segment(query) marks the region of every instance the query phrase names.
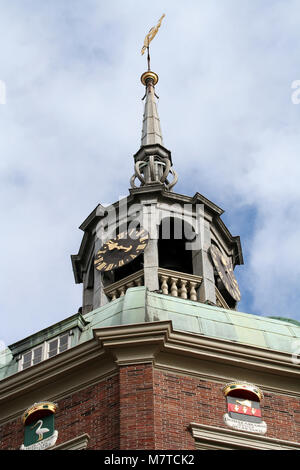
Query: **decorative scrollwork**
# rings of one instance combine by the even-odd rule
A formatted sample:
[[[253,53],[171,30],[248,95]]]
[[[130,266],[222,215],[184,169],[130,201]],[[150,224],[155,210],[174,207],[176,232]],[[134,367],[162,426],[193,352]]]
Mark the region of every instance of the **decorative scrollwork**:
[[[141,184],[140,186],[143,186],[147,184],[152,184],[156,182],[159,182],[165,185],[168,190],[172,190],[178,180],[178,176],[174,169],[171,166],[171,161],[167,158],[162,158],[155,155],[150,155],[144,160],[137,161],[134,168],[135,172],[130,181],[131,187],[135,189],[137,188],[135,181],[137,178]],[[173,179],[170,183],[167,178],[170,173],[173,177]],[[159,171],[162,173],[159,176],[158,165],[159,165],[165,169]],[[143,170],[140,169],[143,165]]]

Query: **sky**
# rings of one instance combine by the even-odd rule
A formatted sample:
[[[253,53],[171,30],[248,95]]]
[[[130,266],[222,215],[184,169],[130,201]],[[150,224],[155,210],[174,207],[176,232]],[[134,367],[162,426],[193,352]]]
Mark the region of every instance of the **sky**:
[[[245,263],[234,270],[243,295],[238,310],[259,315],[288,317],[300,320],[300,183],[300,104],[293,97],[297,91],[291,87],[300,77],[300,4],[298,0],[151,0],[84,0],[13,0],[0,0],[0,82],[6,91],[5,104],[0,104],[0,180],[1,248],[0,308],[1,322],[0,341],[9,345],[76,313],[81,305],[82,286],[75,284],[69,255],[78,253],[83,233],[78,227],[99,203],[107,205],[128,194],[129,181],[133,171],[133,156],[140,147],[144,90],[139,77],[146,69],[146,57],[140,54],[145,35],[165,12],[166,18],[151,45],[151,68],[160,75],[156,90],[159,97],[158,107],[165,146],[171,150],[174,167],[180,177],[175,192],[193,196],[197,191],[226,211],[222,218],[233,235],[240,235]]]

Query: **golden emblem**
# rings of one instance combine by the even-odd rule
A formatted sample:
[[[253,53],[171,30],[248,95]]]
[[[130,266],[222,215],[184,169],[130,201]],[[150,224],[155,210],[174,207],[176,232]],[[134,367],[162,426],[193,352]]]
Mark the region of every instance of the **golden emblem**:
[[[143,55],[146,49],[149,48],[150,43],[153,39],[157,33],[159,28],[160,28],[162,21],[165,16],[165,14],[163,14],[161,18],[159,20],[156,26],[151,28],[149,32],[146,36],[144,41],[144,45],[141,51],[142,56]]]
[[[251,408],[252,406],[252,402],[249,400],[242,400],[244,401],[237,400],[237,404],[238,403],[243,406],[246,407]]]

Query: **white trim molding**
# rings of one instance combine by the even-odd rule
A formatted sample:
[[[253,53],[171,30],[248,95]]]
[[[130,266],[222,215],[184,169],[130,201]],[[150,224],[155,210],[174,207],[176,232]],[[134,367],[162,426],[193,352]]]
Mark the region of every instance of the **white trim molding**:
[[[213,338],[197,334],[174,330],[170,320],[97,328],[93,329],[93,338],[40,363],[0,380],[0,425],[17,418],[34,402],[48,400],[56,402],[63,397],[101,380],[118,372],[119,367],[133,364],[150,363],[157,369],[187,375],[192,375],[204,380],[220,383],[220,386],[234,380],[240,380],[254,383],[264,391],[300,399],[300,370],[298,365],[293,364],[289,354]]]
[[[70,440],[60,444],[51,449],[52,450],[84,450],[87,448],[90,437],[87,433],[85,433]]]
[[[199,450],[296,450],[300,451],[300,445],[299,443],[263,436],[258,434],[250,433],[223,428],[215,426],[206,425],[192,422],[190,425],[190,429],[195,440],[195,447]]]

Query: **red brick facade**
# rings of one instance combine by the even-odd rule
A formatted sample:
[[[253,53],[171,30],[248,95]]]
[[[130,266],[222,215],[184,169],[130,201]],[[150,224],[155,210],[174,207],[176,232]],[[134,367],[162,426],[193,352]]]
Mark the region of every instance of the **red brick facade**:
[[[58,431],[58,436],[57,445],[70,440],[85,433],[89,434],[90,438],[89,445],[89,449],[108,449],[110,450],[119,449],[119,425],[120,421],[119,416],[119,377],[116,375],[58,401],[58,411],[55,416],[55,427]],[[3,426],[0,430],[0,450],[6,450],[19,449],[23,441],[23,426],[20,418],[12,422]]]
[[[176,450],[195,449],[195,444],[188,425],[193,422],[221,427],[226,427],[222,418],[226,410],[226,402],[222,392],[222,384],[205,381],[193,376],[180,375],[153,368],[151,364],[121,366],[118,374],[58,401],[58,410],[55,421],[55,427],[59,433],[57,445],[86,433],[90,436],[88,449],[116,450],[121,449],[126,450],[143,449]],[[300,401],[291,397],[266,393],[262,405],[263,418],[268,427],[267,436],[299,443],[300,437]],[[0,430],[0,449],[19,449],[23,441],[23,428],[20,418],[4,425]]]
[[[194,377],[180,376],[156,369],[154,383],[155,405],[155,425],[156,449],[194,449],[194,441],[188,429],[189,423],[193,422],[227,428],[222,418],[226,410],[226,401],[222,391],[222,384],[204,381]],[[300,400],[294,398],[265,393],[265,397],[262,403],[263,420],[267,423],[268,430],[266,436],[296,442],[300,442]]]

